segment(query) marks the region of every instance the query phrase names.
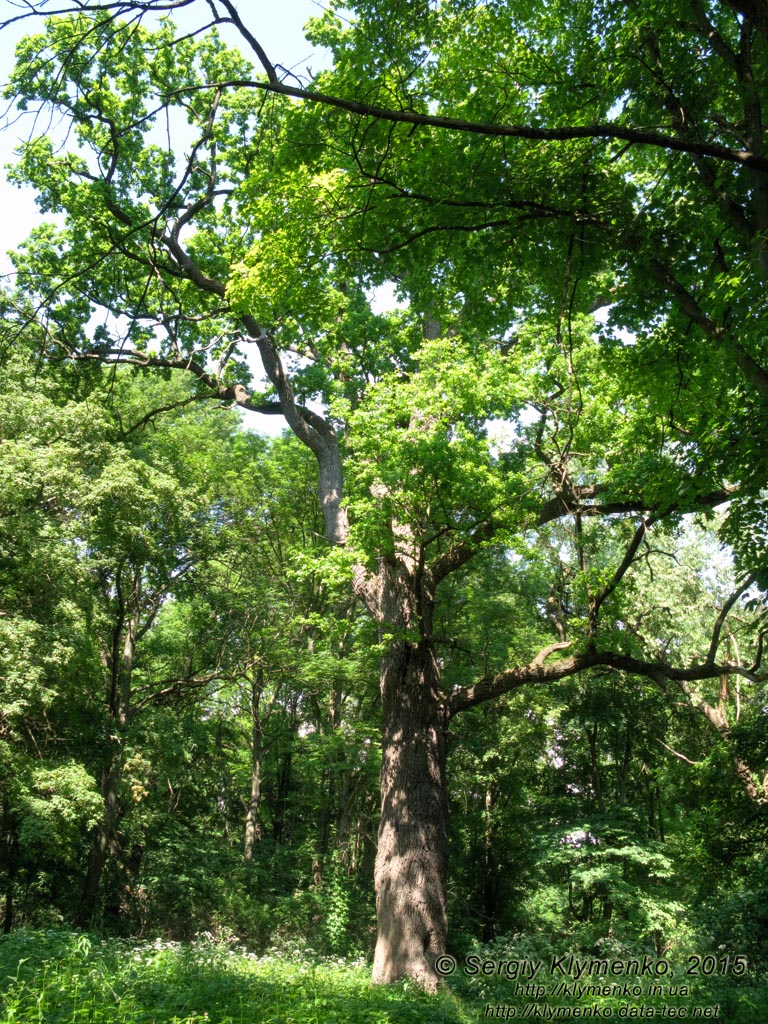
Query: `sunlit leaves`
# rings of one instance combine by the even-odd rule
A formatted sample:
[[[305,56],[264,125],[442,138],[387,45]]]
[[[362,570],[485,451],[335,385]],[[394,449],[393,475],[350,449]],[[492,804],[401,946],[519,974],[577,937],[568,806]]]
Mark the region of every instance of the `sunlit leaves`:
[[[50,129],[39,133],[34,127],[13,172],[15,180],[35,186],[42,211],[64,215],[56,259],[51,263],[51,238],[41,233],[27,244],[26,253],[18,257],[19,281],[27,293],[45,296],[46,316],[59,325],[64,348],[130,347],[141,352],[153,347],[169,351],[171,358],[203,348],[226,363],[232,360],[231,320],[225,325],[215,307],[199,289],[186,287],[175,261],[161,255],[157,244],[165,231],[180,230],[195,212],[194,225],[184,230],[184,243],[204,273],[226,282],[231,260],[242,256],[250,228],[233,228],[231,195],[244,178],[263,165],[258,151],[264,99],[254,92],[218,91],[214,82],[247,76],[250,67],[239,54],[222,46],[216,34],[176,40],[174,27],[167,21],[152,31],[105,17],[92,22],[86,17],[49,19],[46,33],[26,40],[7,94],[52,123]],[[104,317],[100,336],[86,341],[85,326],[96,311]],[[274,124],[274,110],[267,104],[264,123]],[[240,364],[234,370],[235,380],[249,379]],[[253,136],[248,146],[242,144],[243,135]]]
[[[455,337],[424,340],[413,358],[413,373],[406,370],[385,375],[371,389],[350,418],[348,444],[356,455],[351,477],[354,497],[350,506],[360,529],[368,535],[376,522],[382,530],[391,518],[417,532],[425,545],[446,532],[472,532],[505,503],[505,490],[511,484],[495,461],[485,421],[510,414],[515,405],[515,387],[509,376],[505,358],[499,350],[471,348],[465,340]]]
[[[326,332],[345,315],[346,301],[339,283],[333,281],[330,249],[338,208],[335,195],[340,174],[311,176],[304,172],[297,172],[282,181],[282,194],[257,197],[255,203],[248,200],[249,187],[244,190],[244,200],[256,222],[262,225],[260,234],[239,266],[235,266],[228,293],[235,308],[252,314],[259,323],[284,329],[281,333],[287,340],[299,342],[304,331],[311,341],[316,334]]]
[[[93,778],[80,763],[70,761],[52,766],[28,764],[25,781],[29,788],[20,796],[19,803],[15,809],[18,816],[18,841],[31,860],[49,865],[61,864],[71,867],[76,866],[79,856],[79,845],[82,835],[95,825],[100,815],[102,801]]]

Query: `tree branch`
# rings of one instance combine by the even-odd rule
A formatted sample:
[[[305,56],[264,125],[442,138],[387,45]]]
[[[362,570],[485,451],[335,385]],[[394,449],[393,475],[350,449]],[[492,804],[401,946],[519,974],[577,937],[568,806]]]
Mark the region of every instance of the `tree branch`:
[[[688,758],[684,755],[676,751],[656,736],[656,741],[665,749],[679,759],[690,765],[695,766],[701,762],[694,761]]]
[[[706,314],[693,296],[658,259],[654,258],[649,261],[649,268],[665,289],[669,291],[681,311],[702,329],[717,344],[724,345],[731,350],[733,357],[747,380],[751,382],[763,399],[768,401],[768,371],[757,362],[740,341]]]
[[[600,610],[604,602],[615,590],[633,563],[638,550],[648,531],[656,520],[652,517],[642,520],[637,528],[621,562],[614,573],[613,577],[604,585],[599,594],[590,596],[589,603],[589,635],[592,640],[596,637]]]
[[[421,113],[410,109],[399,110],[378,106],[301,87],[291,86],[278,80],[231,79],[204,86],[190,87],[178,90],[170,96],[206,89],[244,88],[261,90],[305,101],[328,106],[371,119],[434,128],[466,134],[476,134],[491,138],[518,138],[536,142],[558,141],[569,142],[584,139],[613,139],[633,144],[705,157],[752,168],[768,174],[768,159],[755,154],[750,150],[737,150],[720,144],[704,142],[643,128],[630,128],[611,123],[581,126],[577,125],[548,128],[525,125],[511,125],[469,121],[459,118]]]
[[[223,672],[218,668],[205,675],[201,676],[192,675],[166,679],[157,684],[160,688],[151,693],[134,703],[132,711],[134,715],[150,704],[161,704],[173,697],[184,693],[201,689],[211,684],[231,677],[229,673]]]
[[[571,676],[588,669],[603,667],[650,679],[662,685],[668,680],[680,684],[685,689],[688,683],[737,673],[755,681],[760,680],[753,672],[734,665],[719,665],[707,662],[683,669],[664,663],[651,662],[610,651],[589,651],[550,663],[546,663],[550,655],[569,646],[569,642],[559,642],[546,646],[526,665],[505,670],[495,676],[486,678],[473,685],[459,689],[449,696],[447,703],[448,713],[452,716],[466,709],[497,698],[530,683],[547,683]]]
[[[203,400],[207,400],[209,396],[205,395],[194,395],[185,399],[154,408],[131,426],[126,429],[123,424],[121,416],[118,409],[117,414],[122,436],[127,437],[131,434],[141,429],[147,425],[159,415],[177,410],[197,401]]]
[[[268,81],[274,85],[279,85],[279,80],[275,68],[261,45],[258,41],[242,22],[233,3],[228,0],[219,0],[230,15],[225,19],[218,19],[218,23],[228,22],[234,25],[256,54],[267,76]]]
[[[731,594],[726,601],[721,609],[716,621],[706,661],[706,663],[714,663],[720,640],[721,631],[727,617],[731,609],[740,596],[746,592],[755,580],[755,576],[750,574],[742,586]]]

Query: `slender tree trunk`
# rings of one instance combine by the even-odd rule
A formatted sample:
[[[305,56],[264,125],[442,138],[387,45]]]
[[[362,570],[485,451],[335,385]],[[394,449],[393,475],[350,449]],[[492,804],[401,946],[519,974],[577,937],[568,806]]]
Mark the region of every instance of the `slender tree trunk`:
[[[495,840],[493,824],[494,796],[493,789],[489,786],[486,790],[485,803],[485,822],[483,834],[482,926],[482,942],[489,942],[495,937],[495,923],[497,915],[498,895],[498,884],[496,862],[494,851]]]
[[[9,868],[7,875],[5,895],[5,901],[2,928],[2,934],[8,934],[12,931],[14,916],[14,894],[15,876],[16,872],[13,868]]]
[[[13,927],[15,910],[14,903],[14,892],[19,863],[19,843],[15,823],[11,821],[11,813],[7,803],[3,809],[2,823],[8,825],[6,862],[7,866],[2,931],[3,935],[10,933]]]
[[[256,845],[261,839],[261,826],[258,818],[261,800],[262,758],[263,737],[260,710],[260,704],[264,683],[263,668],[259,667],[257,674],[252,680],[251,691],[252,740],[251,753],[251,790],[246,814],[244,856],[246,862],[252,861]]]
[[[251,789],[245,820],[245,834],[244,857],[246,862],[252,861],[255,849],[262,837],[262,831],[258,816],[261,799],[261,776],[262,766],[260,736],[258,740],[254,737],[254,747],[252,753]]]
[[[446,881],[448,864],[445,718],[439,690],[437,666],[429,643],[411,644],[401,640],[384,656],[382,668],[383,724],[383,759],[381,775],[381,815],[375,873],[378,932],[373,971],[374,982],[386,984],[404,976],[411,976],[424,989],[434,992],[440,980],[434,966],[436,957],[445,951],[447,934]]]
[[[117,579],[117,590],[120,607],[113,633],[112,648],[105,660],[109,673],[107,688],[107,703],[109,711],[109,754],[102,771],[103,814],[94,836],[80,903],[75,918],[77,927],[87,927],[90,923],[96,906],[104,870],[122,813],[119,793],[122,774],[122,739],[129,725],[132,677],[139,631],[142,588],[141,573],[134,570],[131,582],[131,590],[127,600],[123,600],[119,573]]]
[[[102,780],[102,792],[104,807],[103,814],[92,843],[89,861],[80,902],[75,919],[76,927],[87,928],[91,923],[100,890],[102,877],[118,822],[121,815],[119,792],[122,764],[122,752],[118,743],[109,767],[105,770]]]
[[[605,808],[602,790],[602,780],[597,748],[597,741],[599,728],[597,722],[594,722],[592,728],[587,732],[590,750],[591,776],[591,785],[598,808],[601,814],[605,812]]]
[[[281,756],[277,780],[277,786],[274,804],[272,834],[276,843],[281,844],[286,840],[286,827],[288,800],[292,784],[292,749],[288,748]],[[295,729],[295,723],[292,723],[292,728]]]
[[[347,866],[351,867],[350,845],[353,823],[352,805],[353,799],[353,787],[348,764],[342,759],[343,770],[336,798],[337,805],[335,845],[341,859]]]

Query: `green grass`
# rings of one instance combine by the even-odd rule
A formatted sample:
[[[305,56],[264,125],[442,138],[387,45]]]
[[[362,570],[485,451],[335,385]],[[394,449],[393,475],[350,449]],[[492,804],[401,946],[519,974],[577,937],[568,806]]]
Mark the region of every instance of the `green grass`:
[[[245,950],[203,940],[191,944],[105,940],[83,934],[53,931],[13,933],[0,939],[0,1024],[291,1024],[467,1024],[487,1019],[548,1019],[531,1013],[535,1000],[515,994],[515,984],[504,978],[467,977],[459,971],[438,996],[428,997],[407,982],[387,987],[372,986],[368,964],[321,958],[307,952],[256,957]],[[659,999],[644,992],[642,999],[585,999],[547,996],[538,1006],[579,1008],[598,1003],[603,1010],[612,1009],[612,1020],[649,1019],[648,1007],[660,1021],[663,1007],[689,1008],[694,1006],[719,1007],[715,1019],[733,1024],[763,1024],[768,1017],[768,986],[763,978],[735,984],[732,978],[706,979],[686,997]],[[645,1017],[620,1013],[622,1006],[631,1009],[645,1006]],[[497,1007],[513,1008],[505,1018],[496,1012]]]
[[[347,963],[313,957],[306,954],[256,957],[244,951],[205,941],[188,944],[162,942],[142,943],[101,940],[84,935],[58,932],[14,933],[0,940],[0,1024],[159,1024],[338,1024],[388,1024],[394,1022],[409,1024],[467,1024],[460,1002],[447,991],[432,1000],[407,984],[383,988],[370,984],[370,967],[361,963]]]

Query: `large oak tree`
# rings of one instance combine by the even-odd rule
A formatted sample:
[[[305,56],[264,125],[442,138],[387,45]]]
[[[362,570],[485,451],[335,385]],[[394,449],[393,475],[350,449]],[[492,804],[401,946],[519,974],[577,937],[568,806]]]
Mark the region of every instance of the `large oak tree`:
[[[331,571],[344,574],[378,626],[381,652],[382,809],[375,877],[379,929],[373,976],[387,982],[408,973],[428,989],[438,984],[434,961],[446,948],[446,768],[448,731],[454,715],[530,683],[552,682],[600,665],[688,686],[736,672],[753,679],[757,671],[724,661],[719,645],[725,616],[762,568],[760,544],[744,544],[745,582],[714,618],[709,649],[689,664],[654,659],[621,623],[620,591],[639,559],[653,557],[648,538],[686,514],[734,501],[743,520],[762,516],[756,439],[768,392],[762,331],[766,159],[762,147],[759,72],[765,61],[766,27],[759,11],[728,5],[650,5],[628,22],[623,4],[550,5],[544,18],[524,4],[395,5],[351,4],[358,18],[348,30],[331,15],[312,30],[335,51],[336,67],[318,82],[297,85],[282,76],[230,2],[68,4],[20,47],[10,92],[36,119],[14,174],[37,188],[43,210],[60,215],[60,226],[39,227],[17,255],[17,323],[42,327],[48,349],[76,361],[107,360],[191,373],[199,397],[279,415],[316,457]],[[541,613],[551,638],[517,663],[446,690],[434,633],[442,586],[489,543],[512,551],[559,520],[567,525],[574,569],[571,601],[543,594]],[[202,18],[194,31],[141,25],[144,13],[190,8]],[[636,343],[598,331],[589,313],[609,303]],[[385,315],[371,309],[370,288],[395,283],[406,305]],[[259,65],[222,46],[212,24],[234,24]],[[252,377],[253,350],[264,374]]]

